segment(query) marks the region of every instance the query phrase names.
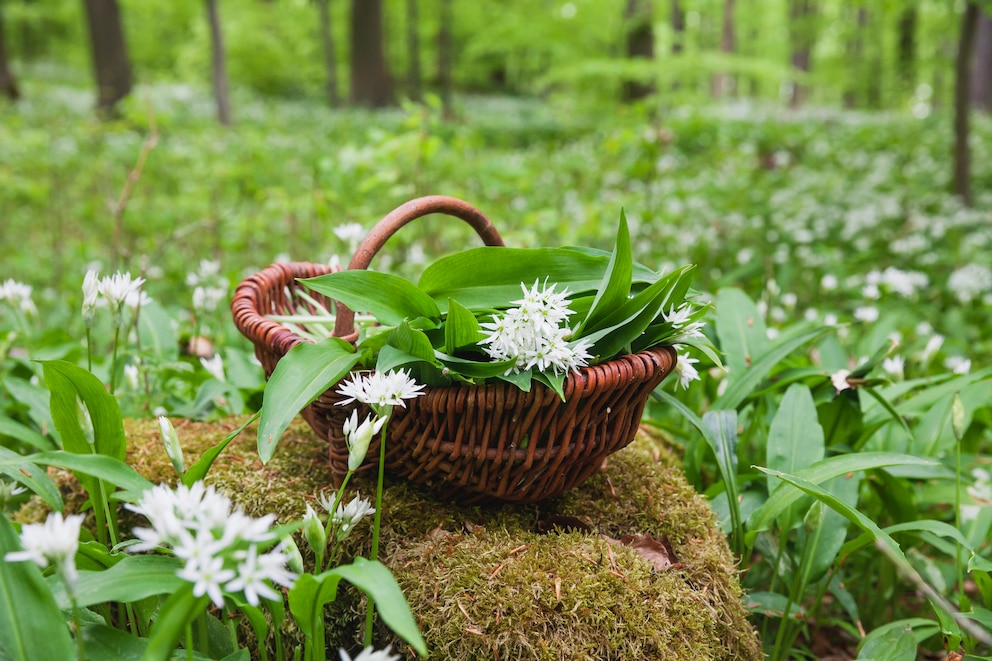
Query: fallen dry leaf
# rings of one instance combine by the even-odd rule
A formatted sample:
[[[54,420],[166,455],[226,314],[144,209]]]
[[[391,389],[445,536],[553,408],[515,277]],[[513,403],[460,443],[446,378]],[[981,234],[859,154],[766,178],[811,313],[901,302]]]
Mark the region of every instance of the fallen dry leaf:
[[[659,540],[647,534],[624,535],[619,541],[620,544],[630,547],[651,563],[654,569],[660,571],[679,563],[669,540],[665,536]]]

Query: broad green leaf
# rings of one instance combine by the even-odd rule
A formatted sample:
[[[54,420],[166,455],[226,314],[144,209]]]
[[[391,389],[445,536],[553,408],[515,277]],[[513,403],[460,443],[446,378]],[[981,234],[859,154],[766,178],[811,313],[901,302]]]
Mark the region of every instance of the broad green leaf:
[[[193,596],[193,585],[184,581],[182,586],[171,595],[162,606],[152,626],[146,650],[141,661],[165,661],[171,657],[188,624],[200,615],[211,601],[207,595],[199,597]]]
[[[737,484],[737,469],[738,465],[737,450],[737,412],[733,410],[712,410],[703,414],[701,432],[715,454],[726,491],[733,533],[733,542],[738,554],[743,550],[743,533]]]
[[[227,446],[231,442],[239,436],[248,426],[260,417],[261,412],[256,412],[240,427],[229,434],[220,442],[213,446],[203,453],[201,457],[181,476],[181,483],[187,486],[191,486],[196,482],[204,479],[213,463],[220,454]]]
[[[565,402],[564,387],[565,373],[545,372],[533,372],[533,379],[543,384],[556,393],[562,402]]]
[[[486,309],[504,307],[522,296],[521,283],[529,287],[536,281],[555,283],[561,288],[567,288],[572,295],[597,291],[610,258],[603,255],[590,255],[578,251],[558,248],[523,249],[499,247],[483,247],[458,252],[438,260],[426,268],[419,281],[419,287],[443,307],[450,297],[470,309]]]
[[[436,359],[445,366],[467,377],[483,379],[502,375],[513,367],[517,361],[513,359],[502,361],[474,361],[453,356],[439,352],[435,352]]]
[[[412,328],[409,323],[402,321],[389,335],[388,344],[402,351],[417,357],[422,360],[430,363],[434,363],[434,348],[430,340],[423,331]]]
[[[342,379],[358,363],[360,356],[350,344],[337,338],[330,338],[317,344],[300,343],[279,360],[264,391],[257,442],[259,457],[264,464],[271,459],[280,438],[295,416],[321,394]]]
[[[88,659],[98,659],[102,661],[141,661],[148,647],[148,639],[134,636],[126,631],[102,624],[92,624],[83,627],[82,634]],[[169,657],[169,661],[213,661],[213,657],[195,650],[175,649]],[[246,649],[224,658],[228,659],[243,659],[247,661],[250,657]]]
[[[743,377],[746,371],[762,356],[768,352],[769,344],[764,321],[755,304],[744,292],[736,288],[724,288],[717,292],[715,304],[715,319],[717,335],[722,353],[727,357],[728,380],[731,385]]]
[[[107,602],[132,602],[156,595],[171,594],[187,583],[176,574],[183,566],[183,561],[174,557],[157,555],[134,555],[125,557],[111,567],[102,571],[80,571],[77,586],[77,601],[80,608]],[[49,582],[59,608],[70,609],[71,603],[61,580],[53,580]]]
[[[883,635],[872,635],[866,636],[859,646],[859,653],[856,661],[914,661],[917,657],[917,642],[911,631],[898,630],[889,630]]]
[[[475,346],[484,337],[482,327],[472,312],[456,301],[448,299],[447,317],[444,326],[445,339],[444,348],[446,354],[453,354],[464,348]]]
[[[31,561],[16,562],[2,561],[0,565],[0,657],[14,661],[35,661],[41,659],[75,659],[75,647],[66,627],[63,616],[49,590],[39,568]],[[21,550],[18,537],[11,525],[4,516],[0,516],[0,559],[8,553]]]
[[[827,508],[821,503],[814,504],[824,509],[819,519],[819,525],[813,530],[806,534],[806,544],[807,548],[800,571],[803,585],[809,585],[818,581],[835,562],[846,539],[849,525],[842,515],[835,511]],[[826,490],[838,497],[840,501],[851,507],[857,506],[858,498],[858,490],[861,479],[856,475],[849,476],[845,475],[834,478],[826,483]]]
[[[352,310],[371,313],[382,324],[395,325],[403,320],[424,317],[438,321],[441,313],[435,301],[410,281],[392,274],[363,270],[345,270],[307,279],[301,279],[302,283],[312,290],[341,302]]]
[[[939,631],[939,626],[932,619],[918,618],[907,618],[883,624],[872,630],[862,641],[861,645],[864,645],[865,641],[872,639],[886,638],[894,634],[905,631],[912,633],[918,645]]]
[[[807,481],[815,485],[845,474],[862,470],[869,470],[899,465],[937,466],[938,462],[931,459],[896,453],[876,452],[861,452],[863,453],[839,455],[826,458],[807,468],[797,472],[794,477]],[[755,512],[748,521],[749,540],[759,531],[767,529],[776,518],[788,507],[802,497],[801,491],[781,484],[769,497],[765,504]],[[775,472],[759,467],[754,467],[763,472],[778,476]]]
[[[0,446],[0,473],[17,482],[41,497],[53,511],[63,512],[63,504],[61,493],[47,473],[32,462],[34,455],[23,456],[4,447]]]
[[[129,465],[121,461],[101,455],[78,455],[62,451],[52,451],[29,455],[28,459],[35,464],[56,466],[69,469],[78,475],[88,475],[125,490],[139,493],[154,486],[151,482],[139,474]]]
[[[805,610],[801,604],[792,603],[790,608],[788,596],[779,593],[763,591],[748,592],[745,598],[745,607],[751,611],[769,617],[783,618],[788,607],[789,618],[800,620],[805,616]]]
[[[793,384],[787,390],[781,401],[777,412],[770,425],[766,447],[766,464],[769,469],[793,473],[809,466],[823,458],[825,452],[823,431],[818,420],[816,408],[809,388],[800,384]],[[768,476],[768,491],[770,494],[779,483],[775,478]]]
[[[289,592],[290,609],[299,627],[310,638],[318,630],[315,625],[323,616],[324,606],[335,599],[338,584],[343,578],[365,592],[375,603],[378,613],[391,630],[407,642],[422,656],[427,655],[427,649],[405,597],[392,574],[382,563],[356,556],[352,564],[335,567],[316,576],[305,574],[299,577]]]
[[[953,540],[969,551],[975,550],[959,529],[945,522],[929,519],[910,521],[886,527],[884,531],[891,536],[900,533],[928,533]],[[845,554],[849,554],[870,544],[872,540],[869,534],[863,534],[846,543],[840,551]]]
[[[125,461],[125,437],[120,410],[116,400],[106,389],[102,382],[85,369],[64,361],[42,361],[46,387],[51,391],[51,410],[54,423],[62,437],[64,450],[78,454],[97,454]],[[92,444],[81,425],[76,401],[78,396],[88,411],[92,427]]]
[[[38,450],[46,450],[55,449],[55,445],[52,441],[28,426],[0,414],[0,436],[7,436],[32,447]]]
[[[629,231],[625,214],[622,209],[613,252],[588,314],[576,330],[576,335],[581,337],[584,328],[595,328],[597,323],[608,316],[627,301],[631,287],[633,263]]]
[[[11,398],[27,408],[27,414],[36,425],[47,435],[51,435],[56,442],[56,446],[61,446],[61,441],[52,419],[50,407],[50,393],[46,388],[34,384],[29,381],[9,375],[5,375],[0,382],[3,388]]]
[[[779,362],[799,347],[813,340],[832,329],[829,325],[811,330],[782,342],[775,344],[769,351],[758,358],[746,371],[742,376],[732,381],[725,392],[712,403],[712,407],[725,409],[736,408],[745,401]],[[725,354],[726,349],[721,347]]]

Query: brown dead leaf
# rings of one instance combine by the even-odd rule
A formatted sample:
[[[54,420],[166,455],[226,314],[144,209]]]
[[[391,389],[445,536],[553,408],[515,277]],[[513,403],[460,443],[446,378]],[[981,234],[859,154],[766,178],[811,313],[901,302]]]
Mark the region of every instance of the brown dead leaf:
[[[636,534],[622,536],[618,543],[632,548],[645,559],[650,562],[655,570],[660,571],[680,563],[667,537],[663,537],[659,540],[647,534]]]

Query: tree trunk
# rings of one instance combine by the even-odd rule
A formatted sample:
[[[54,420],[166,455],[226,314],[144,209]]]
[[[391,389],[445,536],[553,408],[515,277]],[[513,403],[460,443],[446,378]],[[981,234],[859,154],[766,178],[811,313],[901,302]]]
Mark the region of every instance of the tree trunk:
[[[724,0],[721,36],[721,52],[729,56],[736,51],[736,43],[734,25],[734,10],[735,0]],[[734,77],[724,71],[714,75],[712,92],[714,97],[718,99],[734,92]]]
[[[682,52],[684,46],[685,24],[685,15],[679,3],[679,0],[672,0],[671,7],[671,23],[673,34],[672,53],[677,55]]]
[[[992,112],[992,16],[982,12],[978,19],[975,41],[975,54],[971,79],[971,102],[974,107],[987,113]]]
[[[371,107],[383,107],[391,104],[393,100],[393,90],[384,52],[382,0],[352,0],[351,9],[351,46],[350,77],[351,90],[350,99],[353,104]]]
[[[334,40],[330,8],[330,0],[316,0],[319,16],[319,29],[327,76],[325,87],[328,102],[331,108],[340,106],[340,101],[337,71],[337,54]]]
[[[626,35],[626,51],[629,58],[654,60],[653,8],[652,0],[627,0],[625,11]],[[623,83],[622,99],[628,102],[640,100],[650,96],[654,91],[654,85],[638,80],[628,80]]]
[[[811,52],[815,37],[815,7],[814,0],[793,0],[789,5],[789,29],[791,48],[791,62],[793,69],[801,74],[809,73],[811,66]],[[794,108],[804,104],[809,95],[809,90],[806,84],[800,81],[798,75],[792,87],[789,102],[789,106]]]
[[[452,0],[440,0],[440,8],[438,42],[438,76],[444,118],[453,118],[452,93],[452,41],[453,11]]]
[[[954,151],[953,166],[953,191],[967,207],[971,205],[970,175],[970,153],[968,143],[970,133],[969,122],[969,114],[971,61],[974,50],[974,39],[980,11],[977,4],[972,0],[966,3],[965,10],[962,18],[957,57],[955,65]]]
[[[216,103],[219,122],[223,125],[231,125],[231,113],[226,66],[226,59],[221,28],[216,0],[206,0],[206,5],[211,37],[211,57],[213,90]]]
[[[97,88],[97,110],[104,115],[112,115],[118,102],[129,94],[132,88],[132,73],[118,7],[116,0],[84,0],[93,58],[93,65]]]
[[[904,8],[899,17],[897,28],[898,35],[897,58],[897,66],[898,72],[904,92],[911,95],[914,91],[916,80],[916,36],[918,11],[916,6],[911,5]]]
[[[418,102],[422,100],[422,76],[420,56],[419,19],[418,0],[406,0],[408,65],[407,78],[408,94],[412,100]]]
[[[852,77],[848,77],[843,95],[843,103],[846,108],[853,108],[858,105],[860,98],[862,74],[864,70],[864,39],[868,17],[867,9],[859,6],[856,11],[856,21],[853,35],[848,41],[846,47],[846,58],[848,62],[847,68]]]
[[[15,78],[9,67],[4,38],[4,26],[2,10],[2,4],[0,4],[0,95],[5,96],[11,100],[17,100],[20,96],[20,92]]]

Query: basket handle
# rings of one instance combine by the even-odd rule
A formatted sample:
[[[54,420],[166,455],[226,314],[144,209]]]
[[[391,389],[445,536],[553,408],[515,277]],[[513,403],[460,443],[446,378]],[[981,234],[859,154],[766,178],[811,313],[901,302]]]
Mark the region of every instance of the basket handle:
[[[415,219],[434,213],[443,213],[461,219],[472,227],[487,246],[505,246],[502,238],[488,218],[472,205],[462,200],[446,196],[427,196],[411,200],[393,210],[373,227],[357,248],[348,266],[348,270],[366,269],[373,258],[384,245],[388,239],[402,227]],[[354,312],[341,303],[337,301],[337,313],[333,336],[351,340],[356,336],[354,324]]]

